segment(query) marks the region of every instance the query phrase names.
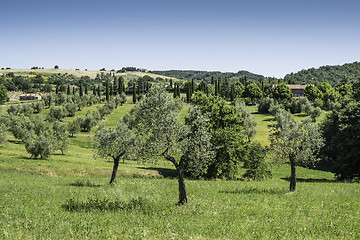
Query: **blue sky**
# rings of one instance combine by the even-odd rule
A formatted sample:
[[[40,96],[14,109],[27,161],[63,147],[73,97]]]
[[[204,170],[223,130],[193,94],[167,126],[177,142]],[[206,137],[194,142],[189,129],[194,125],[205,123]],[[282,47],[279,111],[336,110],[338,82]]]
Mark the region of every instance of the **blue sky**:
[[[240,70],[245,70],[271,77],[283,77],[285,74],[323,65],[340,65],[360,60],[360,2],[354,0],[272,1],[259,0],[249,1],[212,0],[174,1],[113,1],[109,0],[97,1],[68,0],[60,1],[13,1],[1,2],[0,21],[1,25],[0,46],[0,67],[29,68],[36,66],[51,68],[56,64],[65,69],[85,68],[95,70],[105,67],[107,69],[119,69],[124,66],[134,66],[155,70],[178,69],[209,70],[236,72]]]

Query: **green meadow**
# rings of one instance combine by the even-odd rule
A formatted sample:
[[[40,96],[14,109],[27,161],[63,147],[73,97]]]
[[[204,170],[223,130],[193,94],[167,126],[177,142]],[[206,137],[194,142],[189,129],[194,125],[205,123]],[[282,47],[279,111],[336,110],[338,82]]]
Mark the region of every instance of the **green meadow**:
[[[185,180],[190,203],[182,206],[177,205],[178,195],[178,185],[175,170],[171,165],[161,159],[147,162],[125,160],[119,167],[117,185],[108,185],[113,163],[108,159],[95,159],[91,145],[93,130],[89,133],[80,133],[71,138],[71,145],[64,155],[58,152],[46,159],[34,159],[26,152],[24,144],[8,133],[8,141],[0,145],[0,239],[7,239],[360,239],[360,188],[358,183],[335,182],[333,173],[297,167],[298,188],[293,194],[288,191],[289,185],[290,167],[285,164],[271,164],[273,178],[263,181],[247,181],[241,177],[246,170],[239,168],[239,181],[213,180]],[[258,123],[256,140],[268,146],[268,126],[274,123],[271,115],[259,114],[254,106],[250,109]],[[116,109],[102,121],[108,127],[114,127],[119,119],[127,113],[134,105],[128,103]],[[94,105],[76,113],[76,117],[100,105]],[[180,117],[185,117],[188,105],[184,104]],[[48,110],[44,110],[41,114],[45,118]],[[298,114],[297,119],[301,120],[304,116]],[[63,121],[70,121],[74,118],[67,118]]]

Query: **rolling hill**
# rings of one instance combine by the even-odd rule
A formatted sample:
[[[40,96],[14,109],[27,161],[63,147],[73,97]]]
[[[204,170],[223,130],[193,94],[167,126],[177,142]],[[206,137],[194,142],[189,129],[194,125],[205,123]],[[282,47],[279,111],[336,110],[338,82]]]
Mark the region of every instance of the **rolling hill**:
[[[360,62],[355,62],[353,63],[348,63],[343,65],[329,66],[322,66],[318,68],[311,68],[306,70],[302,70],[294,74],[294,73],[289,74],[284,77],[284,80],[292,82],[293,81],[300,83],[309,83],[316,84],[327,81],[332,85],[335,86],[337,85],[343,80],[350,82],[356,80],[360,78]]]
[[[89,70],[87,71],[83,70],[61,69],[0,69],[0,75],[5,74],[12,72],[16,75],[24,76],[28,76],[32,75],[29,73],[34,72],[39,73],[44,75],[61,74],[65,74],[72,75],[76,77],[88,76],[91,78],[95,78],[98,74],[105,73],[103,74],[110,73],[115,73],[115,76],[123,76],[126,82],[127,81],[141,77],[147,75],[155,79],[157,78],[161,78],[165,79],[168,78],[172,78],[174,79],[176,77],[172,77],[154,73],[146,72],[135,71],[133,72],[117,73],[114,71],[101,71]]]

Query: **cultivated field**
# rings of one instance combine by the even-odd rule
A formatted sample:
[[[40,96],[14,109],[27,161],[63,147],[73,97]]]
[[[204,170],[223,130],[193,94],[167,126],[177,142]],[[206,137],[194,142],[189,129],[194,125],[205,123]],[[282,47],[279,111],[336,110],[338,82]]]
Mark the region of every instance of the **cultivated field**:
[[[174,168],[162,159],[155,159],[151,162],[127,161],[119,166],[118,186],[108,185],[112,168],[112,162],[105,159],[94,159],[90,141],[94,131],[89,133],[80,133],[71,138],[71,148],[62,156],[60,152],[45,159],[33,159],[25,150],[25,145],[8,134],[8,141],[0,146],[0,238],[5,239],[360,239],[360,191],[359,184],[335,182],[332,173],[297,167],[298,189],[293,193],[288,192],[290,169],[288,165],[272,165],[273,179],[257,182],[244,180],[241,175],[245,170],[240,168],[239,181],[214,180],[210,181],[185,180],[190,203],[183,206],[176,205],[178,198],[178,186]],[[272,116],[255,113],[257,109],[251,108],[253,115],[258,121],[256,140],[267,146],[267,125],[272,123]],[[104,122],[107,127],[114,127],[117,121],[132,108],[133,104],[125,104],[106,116]],[[94,105],[75,114],[79,116],[98,106]],[[185,104],[180,116],[184,117],[188,106]],[[49,110],[45,109],[41,114],[44,118]],[[70,122],[72,117],[63,119]]]
[[[6,74],[10,72],[12,72],[16,75],[25,76],[31,76],[29,72],[34,72],[42,74],[66,74],[70,75],[71,74],[77,77],[88,76],[91,78],[95,78],[97,75],[102,73],[106,74],[107,73],[111,73],[111,74],[115,73],[115,76],[123,76],[124,80],[128,81],[132,79],[136,79],[143,76],[147,75],[155,79],[158,78],[169,79],[172,77],[168,77],[161,75],[151,73],[143,72],[131,72],[119,73],[106,71],[102,71],[88,70],[89,71],[82,70],[60,69],[7,69],[1,70],[0,68],[0,74]]]

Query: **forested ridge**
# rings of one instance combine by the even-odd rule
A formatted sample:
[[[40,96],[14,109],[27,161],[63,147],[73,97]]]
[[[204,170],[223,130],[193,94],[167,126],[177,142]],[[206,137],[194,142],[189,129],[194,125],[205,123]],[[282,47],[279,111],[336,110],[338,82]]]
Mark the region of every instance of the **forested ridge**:
[[[304,69],[295,73],[289,73],[282,79],[278,79],[271,77],[253,73],[244,70],[234,73],[230,72],[210,71],[182,70],[150,71],[153,73],[176,78],[183,80],[189,80],[194,79],[195,81],[199,81],[205,79],[206,82],[211,82],[211,78],[227,78],[231,81],[238,81],[238,79],[246,76],[249,80],[257,81],[261,79],[269,79],[269,81],[278,82],[285,82],[291,84],[313,84],[317,85],[323,82],[327,82],[336,87],[342,81],[349,82],[357,80],[360,73],[360,62],[355,62],[353,63],[348,63],[341,65],[330,66],[328,65],[315,68]]]
[[[246,76],[249,79],[257,81],[261,78],[263,78],[263,76],[261,75],[242,70],[237,72],[237,73],[228,72],[212,71],[206,71],[186,70],[168,70],[164,71],[151,71],[151,73],[177,78],[183,80],[189,80],[193,79],[196,81],[200,81],[204,79],[207,83],[211,82],[211,77],[220,78],[228,78],[231,80],[237,81],[241,76],[241,78]]]
[[[285,82],[310,83],[317,85],[322,82],[329,82],[333,86],[337,86],[343,79],[347,82],[353,81],[358,79],[360,75],[360,62],[355,62],[353,63],[349,63],[339,66],[341,65],[330,66],[328,65],[317,68],[311,68],[306,70],[302,70],[296,73],[287,74],[284,78]]]

